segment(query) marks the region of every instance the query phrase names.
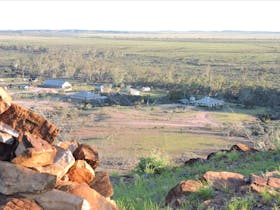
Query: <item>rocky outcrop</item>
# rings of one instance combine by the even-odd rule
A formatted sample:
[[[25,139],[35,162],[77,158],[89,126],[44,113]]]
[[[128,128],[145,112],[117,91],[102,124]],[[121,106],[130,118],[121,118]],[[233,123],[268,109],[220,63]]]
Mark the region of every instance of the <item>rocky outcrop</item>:
[[[53,175],[45,173],[41,173],[31,169],[18,165],[3,161],[0,161],[0,175],[1,179],[0,186],[0,193],[7,195],[10,195],[18,193],[34,193],[43,191],[54,188],[56,180],[56,177]]]
[[[39,137],[50,143],[52,143],[55,141],[59,131],[59,129],[54,125],[49,122],[37,113],[33,112],[15,104],[13,104],[9,107],[10,108],[0,115],[0,121],[10,126],[14,129],[19,132],[26,132],[26,131],[31,133],[38,137]]]
[[[98,151],[95,147],[73,141],[69,142],[61,142],[57,145],[53,144],[58,134],[59,129],[38,114],[12,103],[7,93],[0,88],[0,195],[0,208],[7,210],[13,209],[30,210],[37,210],[41,209],[52,210],[112,210],[118,210],[117,206],[110,198],[113,194],[113,189],[108,174],[104,172],[101,173],[97,172],[98,177],[95,177],[95,170],[99,163]]]

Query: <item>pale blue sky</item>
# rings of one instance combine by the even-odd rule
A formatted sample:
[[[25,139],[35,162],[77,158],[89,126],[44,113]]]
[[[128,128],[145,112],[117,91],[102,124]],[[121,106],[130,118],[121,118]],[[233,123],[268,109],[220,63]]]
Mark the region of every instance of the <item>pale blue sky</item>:
[[[117,30],[146,31],[170,30],[177,31],[204,30],[238,30],[255,31],[259,30],[264,31],[280,31],[280,14],[279,10],[280,6],[280,1],[179,1],[118,1],[113,1],[0,1],[0,6],[1,10],[0,17],[0,30],[35,29],[78,29],[101,30]]]

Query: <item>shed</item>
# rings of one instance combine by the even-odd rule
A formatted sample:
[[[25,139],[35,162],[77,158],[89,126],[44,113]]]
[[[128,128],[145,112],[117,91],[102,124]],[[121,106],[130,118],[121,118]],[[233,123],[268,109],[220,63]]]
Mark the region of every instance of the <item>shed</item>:
[[[222,100],[215,99],[207,96],[208,97],[201,98],[203,99],[198,100],[195,102],[197,106],[207,107],[209,108],[222,107],[224,105],[224,101]]]
[[[53,88],[71,89],[72,87],[72,86],[69,82],[62,80],[46,80],[44,84],[44,87]]]
[[[144,92],[150,92],[151,90],[151,88],[149,87],[142,87],[141,91]]]
[[[70,96],[70,99],[77,102],[92,102],[96,101],[98,102],[102,102],[106,99],[108,98],[105,96],[101,96],[100,94],[96,94],[89,92],[85,91],[81,91],[79,92],[74,94]]]
[[[138,95],[140,95],[140,91],[132,88],[131,87],[129,91],[130,95],[140,96]]]

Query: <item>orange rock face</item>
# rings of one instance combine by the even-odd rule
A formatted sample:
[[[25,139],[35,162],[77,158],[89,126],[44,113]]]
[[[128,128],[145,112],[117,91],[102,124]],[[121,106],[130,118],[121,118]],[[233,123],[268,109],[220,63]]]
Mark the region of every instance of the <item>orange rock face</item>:
[[[56,148],[40,138],[29,133],[26,133],[22,138],[20,144],[23,144],[26,149],[21,153],[17,155],[17,157],[12,160],[13,163],[28,167],[36,168],[37,167],[49,165],[53,163],[56,155]]]
[[[77,160],[74,164],[69,170],[67,174],[69,181],[80,183],[85,183],[89,184],[93,180],[95,176],[95,172],[94,171],[91,167],[86,161],[82,160]]]
[[[38,114],[22,107],[14,104],[12,104],[7,111],[6,111],[0,115],[0,121],[10,126],[19,132],[24,132],[28,131],[28,132],[45,140],[51,144],[56,140],[59,130],[56,126],[52,124]]]
[[[95,172],[95,176],[94,180],[90,183],[90,187],[94,189],[99,193],[105,197],[111,197],[113,194],[114,193],[112,185],[110,181],[109,174],[108,176],[107,172],[101,171],[97,171],[99,172]]]
[[[11,105],[12,99],[11,97],[6,90],[2,87],[0,87],[0,114],[1,114],[7,110]]]
[[[96,147],[95,147],[88,145],[84,144],[80,144],[78,148],[75,150],[73,154],[76,160],[84,160],[95,170],[99,163],[99,158],[98,153]]]
[[[203,179],[204,179],[208,182],[206,183],[212,184],[214,188],[220,190],[224,190],[224,188],[227,188],[229,190],[238,191],[241,186],[245,184],[244,177],[242,174],[229,172],[218,172],[208,171],[203,175]]]
[[[42,210],[42,208],[32,200],[27,199],[23,198],[14,198],[8,202],[3,208],[3,210]]]

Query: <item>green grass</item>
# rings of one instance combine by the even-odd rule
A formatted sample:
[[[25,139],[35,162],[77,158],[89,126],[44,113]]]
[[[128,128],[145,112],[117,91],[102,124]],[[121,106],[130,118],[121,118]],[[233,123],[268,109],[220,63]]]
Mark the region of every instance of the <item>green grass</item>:
[[[135,182],[129,184],[125,183],[114,186],[115,193],[112,199],[116,200],[121,209],[149,210],[149,207],[154,206],[150,209],[168,209],[163,207],[164,199],[168,191],[178,183],[181,181],[188,179],[196,179],[202,176],[207,171],[229,171],[243,174],[247,176],[251,173],[262,174],[267,171],[280,170],[279,163],[272,158],[280,155],[280,150],[277,151],[270,151],[253,154],[241,159],[231,161],[237,164],[231,164],[228,160],[226,164],[223,160],[219,161],[215,160],[205,164],[196,164],[193,166],[179,167],[171,169],[158,176],[150,177],[135,175]],[[233,199],[227,206],[229,210],[240,209],[250,209],[252,205],[250,197],[240,199]],[[211,188],[200,191],[200,195],[207,197],[211,197]],[[149,204],[148,209],[143,207]]]

